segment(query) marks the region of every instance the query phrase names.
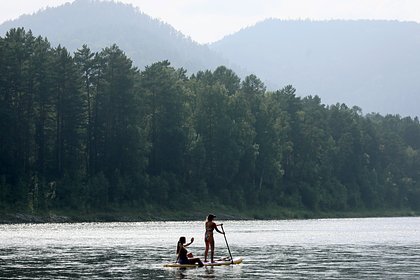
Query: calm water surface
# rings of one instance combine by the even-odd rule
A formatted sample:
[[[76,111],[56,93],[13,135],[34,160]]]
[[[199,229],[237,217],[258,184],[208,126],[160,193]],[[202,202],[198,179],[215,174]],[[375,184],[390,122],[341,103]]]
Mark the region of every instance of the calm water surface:
[[[196,237],[195,241],[188,249],[198,256],[202,256],[204,247],[203,236],[203,222],[162,222],[114,223],[45,224],[0,225],[0,279],[57,279],[74,278],[97,279],[111,278],[126,279],[204,279],[208,278],[231,279],[420,279],[420,218],[368,218],[366,219],[338,219],[271,221],[223,221],[227,239],[233,256],[243,256],[244,262],[240,265],[223,267],[182,269],[164,268],[163,264],[174,261],[176,244],[179,236]],[[222,235],[216,234],[216,256],[227,256],[228,252]]]

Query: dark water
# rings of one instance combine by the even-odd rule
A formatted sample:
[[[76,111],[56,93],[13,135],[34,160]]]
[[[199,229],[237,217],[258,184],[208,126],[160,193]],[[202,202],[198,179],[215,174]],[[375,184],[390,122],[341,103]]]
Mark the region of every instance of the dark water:
[[[228,279],[420,279],[420,218],[371,218],[367,219],[338,219],[275,221],[223,221],[226,234],[233,256],[243,256],[244,264],[224,267],[183,269],[164,268],[163,264],[174,261],[176,243],[180,235],[197,238],[188,250],[199,256],[203,256],[203,222],[102,223],[22,225],[0,225],[0,279],[62,279],[73,278],[96,279],[112,278],[123,279],[205,279],[209,278]],[[216,256],[227,256],[228,252],[222,235],[216,235]]]

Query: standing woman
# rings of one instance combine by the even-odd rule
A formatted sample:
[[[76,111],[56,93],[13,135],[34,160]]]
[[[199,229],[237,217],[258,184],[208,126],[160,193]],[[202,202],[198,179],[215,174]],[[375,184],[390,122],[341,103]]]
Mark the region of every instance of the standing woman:
[[[210,246],[211,252],[211,261],[213,264],[214,260],[214,249],[215,245],[214,241],[213,230],[215,230],[220,233],[223,234],[225,233],[221,231],[216,227],[220,225],[218,225],[214,222],[213,221],[216,216],[212,214],[209,214],[205,223],[205,248],[204,261],[207,262],[208,252]]]

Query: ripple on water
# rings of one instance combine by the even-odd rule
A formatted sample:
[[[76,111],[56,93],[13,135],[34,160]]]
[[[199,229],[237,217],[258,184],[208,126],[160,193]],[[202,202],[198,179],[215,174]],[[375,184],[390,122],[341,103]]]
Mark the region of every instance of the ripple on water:
[[[390,219],[342,219],[299,221],[223,221],[233,256],[244,256],[244,264],[235,266],[185,269],[174,269],[164,268],[162,264],[175,261],[174,249],[179,236],[196,237],[196,241],[188,249],[199,257],[203,252],[203,243],[199,238],[203,233],[203,222],[105,223],[22,225],[0,225],[0,279],[24,278],[29,279],[53,279],[74,278],[97,279],[111,278],[126,279],[266,279],[362,279],[416,279],[420,273],[420,218],[394,218]],[[216,234],[216,256],[228,255],[223,237]]]

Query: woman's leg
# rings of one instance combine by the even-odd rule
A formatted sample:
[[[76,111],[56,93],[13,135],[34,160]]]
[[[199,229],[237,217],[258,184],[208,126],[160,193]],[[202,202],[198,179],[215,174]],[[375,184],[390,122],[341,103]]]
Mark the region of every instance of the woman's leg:
[[[211,261],[213,264],[214,260],[214,251],[215,247],[214,249],[215,246],[214,239],[212,239],[210,240],[211,254]]]
[[[209,243],[206,239],[205,242],[205,249],[204,258],[204,262],[207,262],[207,258],[209,249]]]
[[[190,258],[189,260],[191,264],[196,264],[196,263],[200,266],[204,266],[204,265],[200,259],[198,258]]]

